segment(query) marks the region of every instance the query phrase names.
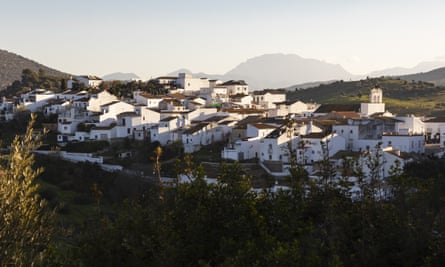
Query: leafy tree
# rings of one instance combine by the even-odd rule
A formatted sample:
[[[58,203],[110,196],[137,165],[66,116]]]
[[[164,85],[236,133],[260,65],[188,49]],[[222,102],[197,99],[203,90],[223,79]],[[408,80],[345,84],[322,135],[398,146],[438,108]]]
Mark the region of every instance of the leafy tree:
[[[46,201],[42,200],[37,194],[38,186],[35,182],[36,177],[42,172],[41,168],[34,169],[34,157],[31,151],[39,145],[40,135],[34,135],[32,126],[36,116],[32,116],[32,120],[29,124],[25,135],[22,137],[17,136],[11,146],[11,151],[6,166],[2,166],[0,170],[0,249],[1,252],[0,261],[0,266],[31,266],[43,262],[51,240],[53,232],[52,221],[53,217],[53,213],[49,211],[46,206]]]

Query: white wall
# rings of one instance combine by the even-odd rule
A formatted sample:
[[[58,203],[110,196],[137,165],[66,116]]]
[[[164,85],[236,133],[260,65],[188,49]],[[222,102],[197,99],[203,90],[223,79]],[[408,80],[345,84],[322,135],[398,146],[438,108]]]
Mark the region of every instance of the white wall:
[[[396,124],[398,134],[424,134],[425,132],[425,125],[421,118],[410,115],[412,116],[404,117],[396,117],[396,119],[404,121]]]
[[[255,157],[259,157],[260,151],[260,138],[256,137],[254,138],[250,138],[247,140],[239,140],[235,142],[231,145],[227,147],[224,148],[222,152],[222,158],[226,159],[237,160],[235,161],[257,158]],[[239,157],[241,156],[242,158]]]
[[[101,112],[101,108],[100,107],[105,104],[118,100],[119,99],[115,96],[106,91],[102,91],[95,96],[94,95],[90,97],[90,98],[87,109],[90,111],[97,112]]]
[[[382,142],[384,147],[389,146],[391,145],[394,149],[409,153],[411,152],[418,153],[424,153],[425,151],[424,140],[424,136],[422,135],[385,135],[383,136],[382,137]]]
[[[101,106],[101,111],[102,113],[99,118],[100,122],[104,121],[108,119],[113,119],[117,122],[117,115],[124,112],[133,112],[135,108],[134,107],[133,105],[121,101],[116,103],[109,105],[105,107]]]

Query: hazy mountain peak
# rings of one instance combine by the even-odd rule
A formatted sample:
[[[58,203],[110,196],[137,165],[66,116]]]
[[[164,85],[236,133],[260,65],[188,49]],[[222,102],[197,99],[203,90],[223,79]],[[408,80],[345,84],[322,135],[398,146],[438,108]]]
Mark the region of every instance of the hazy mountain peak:
[[[428,72],[435,69],[440,68],[445,66],[445,59],[440,60],[438,59],[439,60],[421,62],[416,65],[415,66],[410,68],[404,67],[395,67],[381,70],[372,72],[367,75],[371,77],[390,76],[396,76],[412,74],[426,72]]]
[[[231,78],[242,78],[248,81],[250,88],[254,89],[271,88],[279,88],[288,86],[292,84],[303,83],[314,81],[336,80],[343,79],[349,79],[354,76],[346,71],[344,68],[337,64],[333,64],[315,59],[303,58],[294,54],[288,54],[276,53],[274,54],[267,54],[248,59],[224,75]]]
[[[136,80],[141,78],[137,75],[133,73],[128,73],[116,72],[114,73],[108,74],[103,76],[102,79],[108,81],[116,80],[125,81]]]

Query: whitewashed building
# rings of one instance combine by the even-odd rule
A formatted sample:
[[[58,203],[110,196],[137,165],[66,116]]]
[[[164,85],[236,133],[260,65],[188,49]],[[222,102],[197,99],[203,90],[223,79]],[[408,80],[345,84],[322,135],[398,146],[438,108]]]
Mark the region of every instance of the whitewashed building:
[[[286,93],[282,90],[270,90],[268,91],[254,91],[252,95],[253,95],[253,103],[259,107],[257,108],[268,109],[275,109],[276,107],[276,103],[282,103],[286,101]]]

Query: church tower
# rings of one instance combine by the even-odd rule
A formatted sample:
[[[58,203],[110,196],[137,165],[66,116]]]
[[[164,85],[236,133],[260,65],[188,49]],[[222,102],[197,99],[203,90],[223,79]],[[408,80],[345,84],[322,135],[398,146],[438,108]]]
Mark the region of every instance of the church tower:
[[[370,103],[382,103],[382,90],[378,87],[374,87],[376,88],[371,89],[369,100]]]
[[[369,102],[367,103],[361,103],[361,114],[365,116],[369,116],[376,113],[384,113],[385,111],[385,104],[384,104],[382,99],[383,95],[382,90],[379,86],[375,86],[370,92],[369,97]]]

